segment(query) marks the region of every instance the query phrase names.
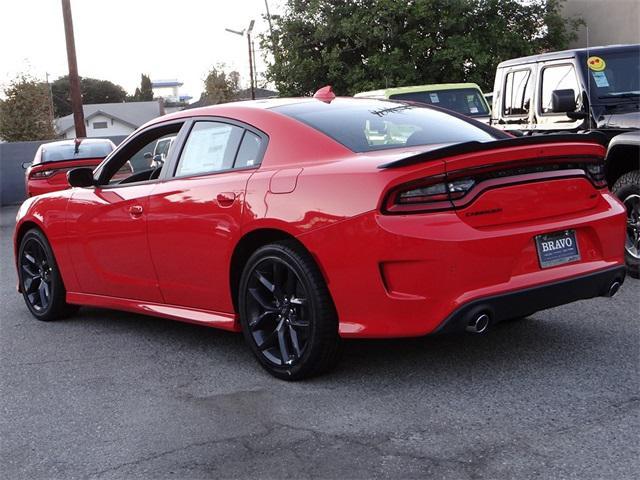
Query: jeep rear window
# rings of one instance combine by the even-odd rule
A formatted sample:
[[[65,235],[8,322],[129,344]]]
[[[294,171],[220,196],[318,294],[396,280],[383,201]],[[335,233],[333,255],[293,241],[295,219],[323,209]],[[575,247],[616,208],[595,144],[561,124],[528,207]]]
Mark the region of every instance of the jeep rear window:
[[[456,116],[432,108],[405,104],[398,102],[367,99],[337,99],[329,103],[314,101],[291,104],[272,109],[304,123],[325,134],[355,152],[362,152],[421,145],[448,144],[475,141],[484,142],[496,139],[498,134],[492,134],[489,127],[483,128]]]
[[[469,116],[486,116],[490,114],[478,90],[471,88],[463,88],[461,89],[450,89],[440,90],[393,94],[389,96],[390,99],[399,100],[414,101],[433,105],[460,113]]]

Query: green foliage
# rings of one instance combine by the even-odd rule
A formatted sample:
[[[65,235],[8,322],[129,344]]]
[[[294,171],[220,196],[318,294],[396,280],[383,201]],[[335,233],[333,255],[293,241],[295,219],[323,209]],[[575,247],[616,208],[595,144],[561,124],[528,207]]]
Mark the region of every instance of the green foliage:
[[[5,99],[0,102],[0,138],[6,141],[26,141],[51,139],[55,137],[55,133],[52,122],[49,98],[46,84],[37,80],[26,74],[20,74],[13,80],[9,84],[4,90]]]
[[[273,81],[281,95],[308,95],[323,85],[331,84],[336,92],[343,95],[371,89],[432,83],[475,82],[488,91],[492,91],[495,68],[499,62],[508,59],[566,47],[581,21],[562,19],[560,0],[405,0],[287,0],[284,16],[273,16],[275,50],[270,36],[261,36],[261,47],[271,52],[275,61],[268,66],[267,79]]]
[[[117,103],[125,101],[127,96],[125,90],[120,86],[109,81],[90,78],[81,78],[81,91],[83,104]],[[56,117],[66,116],[72,112],[71,106],[69,80],[69,76],[63,76],[54,81],[51,86],[54,108],[54,113]]]
[[[211,69],[204,80],[204,90],[201,95],[200,102],[204,105],[209,105],[228,102],[238,99],[240,75],[237,71],[225,72],[225,64],[219,64]]]
[[[152,101],[154,96],[152,88],[152,83],[149,76],[145,74],[141,74],[141,82],[140,87],[137,87],[133,96],[128,96],[126,101]]]

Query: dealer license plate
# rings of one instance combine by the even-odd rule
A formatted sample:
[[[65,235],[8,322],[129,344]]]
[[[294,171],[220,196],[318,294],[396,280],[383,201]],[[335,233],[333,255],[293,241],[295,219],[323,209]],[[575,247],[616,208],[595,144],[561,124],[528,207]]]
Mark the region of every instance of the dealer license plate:
[[[566,230],[564,231],[535,236],[538,256],[541,268],[547,268],[575,261],[580,260],[580,255],[574,230]]]

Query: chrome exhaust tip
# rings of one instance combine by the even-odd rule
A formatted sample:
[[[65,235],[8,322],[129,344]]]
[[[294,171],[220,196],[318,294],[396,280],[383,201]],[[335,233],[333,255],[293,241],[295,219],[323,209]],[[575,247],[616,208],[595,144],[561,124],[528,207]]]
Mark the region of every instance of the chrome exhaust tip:
[[[609,288],[607,295],[608,297],[612,297],[619,291],[621,284],[619,281],[614,281]]]
[[[471,319],[465,328],[466,331],[472,333],[477,334],[481,334],[486,332],[489,326],[490,320],[490,316],[486,313],[481,313]]]

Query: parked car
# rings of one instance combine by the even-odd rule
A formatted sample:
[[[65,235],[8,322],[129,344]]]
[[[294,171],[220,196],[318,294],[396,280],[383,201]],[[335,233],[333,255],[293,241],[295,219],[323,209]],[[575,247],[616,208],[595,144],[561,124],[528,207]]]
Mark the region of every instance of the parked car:
[[[505,61],[498,65],[495,80],[492,125],[500,129],[527,134],[543,134],[569,132],[601,132],[609,144],[606,159],[606,178],[608,186],[626,206],[628,218],[626,246],[626,259],[630,274],[638,279],[640,274],[640,44],[597,47],[548,53]]]
[[[34,317],[50,321],[72,313],[78,304],[125,310],[241,332],[261,365],[278,378],[295,380],[326,371],[335,363],[341,338],[409,337],[449,331],[485,332],[492,324],[580,299],[614,294],[624,280],[624,206],[607,190],[602,171],[605,150],[596,137],[575,135],[515,138],[493,128],[440,109],[385,100],[338,98],[324,88],[314,98],[280,99],[233,103],[177,112],[154,120],[131,135],[96,169],[78,167],[67,174],[73,189],[27,200],[18,211],[14,240],[20,292]],[[178,135],[156,179],[149,168],[117,181],[113,176],[130,158],[167,135]],[[396,134],[385,144],[369,140],[370,126],[383,120]]]
[[[491,109],[478,85],[474,83],[452,83],[450,84],[437,84],[390,88],[379,90],[357,93],[355,98],[370,98],[400,100],[428,104],[454,111],[486,123],[489,122]]]
[[[96,167],[115,147],[114,143],[107,139],[76,139],[74,140],[65,140],[42,144],[37,150],[32,162],[26,162],[21,165],[25,168],[25,189],[28,197],[70,188],[65,174],[71,169],[79,166]]]

